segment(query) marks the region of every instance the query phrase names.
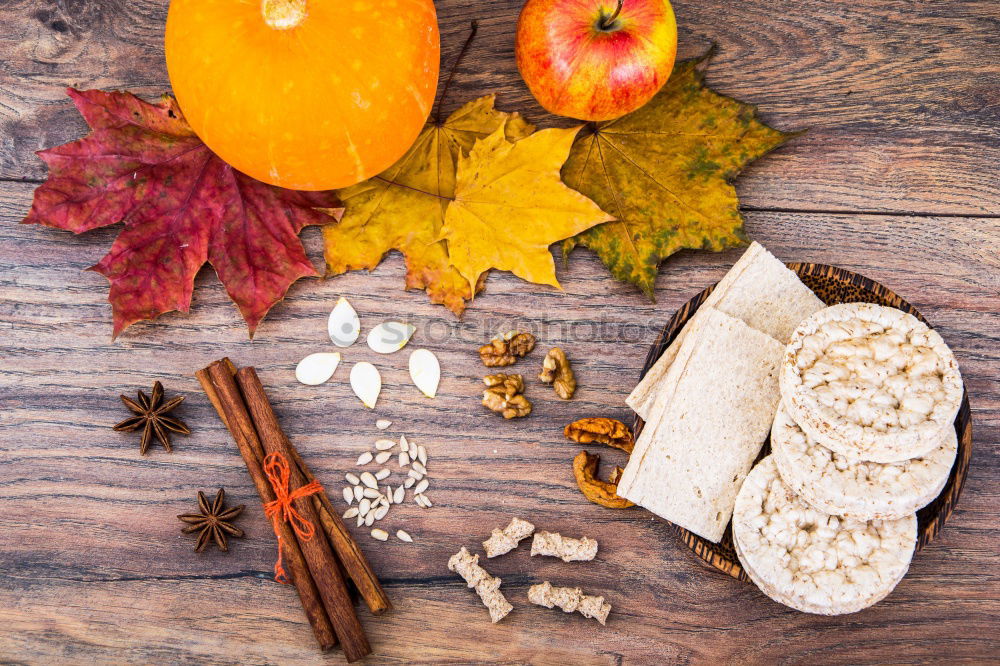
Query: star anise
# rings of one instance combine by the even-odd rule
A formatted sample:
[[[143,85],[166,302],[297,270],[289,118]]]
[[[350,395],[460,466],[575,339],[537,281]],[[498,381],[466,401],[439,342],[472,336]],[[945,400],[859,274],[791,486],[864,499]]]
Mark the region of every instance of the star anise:
[[[142,390],[138,390],[138,403],[124,395],[119,396],[124,404],[136,415],[113,426],[115,431],[133,431],[142,427],[142,434],[140,442],[140,454],[145,455],[151,444],[154,435],[168,453],[172,450],[169,435],[169,431],[185,434],[190,434],[188,427],[180,420],[167,414],[172,411],[184,400],[184,396],[177,396],[163,403],[163,385],[157,380],[153,387],[151,397],[146,395]]]
[[[221,551],[227,552],[228,548],[226,535],[242,538],[245,532],[229,523],[243,512],[245,505],[241,505],[227,509],[224,508],[225,496],[225,490],[221,487],[210,506],[204,492],[198,491],[198,501],[200,513],[178,515],[179,519],[189,525],[182,530],[185,534],[200,531],[194,552],[202,552],[212,539]]]

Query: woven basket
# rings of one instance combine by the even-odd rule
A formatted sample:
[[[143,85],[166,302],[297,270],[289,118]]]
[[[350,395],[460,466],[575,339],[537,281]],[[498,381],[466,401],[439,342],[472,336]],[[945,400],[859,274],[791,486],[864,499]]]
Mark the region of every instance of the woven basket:
[[[807,263],[791,263],[787,265],[828,305],[851,302],[866,302],[893,307],[913,315],[922,321],[927,322],[914,307],[881,284],[855,273],[831,266]],[[934,539],[950,516],[960,496],[967,474],[971,455],[972,439],[968,395],[964,392],[961,406],[955,421],[955,427],[958,438],[958,452],[948,480],[938,497],[918,511],[918,550]],[[738,579],[749,582],[749,578],[743,570],[733,547],[730,523],[720,543],[713,543],[679,526],[670,524],[696,555],[714,567]],[[713,290],[713,285],[692,298],[676,312],[661,332],[648,354],[641,376],[646,374]],[[634,424],[634,431],[637,438],[645,422],[637,415]],[[770,440],[763,447],[760,458],[770,454]]]

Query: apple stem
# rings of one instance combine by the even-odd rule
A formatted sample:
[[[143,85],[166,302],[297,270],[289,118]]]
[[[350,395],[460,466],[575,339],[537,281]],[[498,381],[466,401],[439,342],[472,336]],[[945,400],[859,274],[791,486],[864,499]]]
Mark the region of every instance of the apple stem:
[[[440,96],[437,102],[436,109],[433,115],[433,120],[434,124],[440,124],[441,109],[458,66],[462,60],[471,44],[478,30],[478,21],[472,20],[470,27],[470,32],[454,62],[444,85]]]
[[[598,27],[602,30],[610,30],[615,27],[615,23],[623,7],[624,0],[618,0],[616,10],[609,16],[602,16],[599,22]]]

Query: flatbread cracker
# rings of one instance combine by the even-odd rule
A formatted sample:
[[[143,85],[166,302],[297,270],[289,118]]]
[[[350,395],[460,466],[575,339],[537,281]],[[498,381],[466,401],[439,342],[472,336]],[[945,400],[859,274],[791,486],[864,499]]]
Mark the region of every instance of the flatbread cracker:
[[[779,399],[777,376],[784,346],[773,338],[714,308],[707,307],[680,349],[665,381],[672,390],[660,392],[650,421],[642,433],[618,485],[617,494],[713,542],[719,541],[731,516],[737,492],[767,437]]]
[[[779,407],[771,432],[771,447],[778,471],[785,483],[808,504],[828,514],[864,520],[901,518],[913,513],[937,497],[947,481],[957,453],[957,436],[954,428],[949,428],[941,444],[925,456],[895,463],[880,463],[852,460],[834,452],[810,439],[794,422],[783,407]]]
[[[658,389],[690,328],[694,326],[704,308],[713,307],[786,344],[794,330],[801,321],[825,306],[812,291],[802,283],[798,276],[757,242],[753,242],[732,268],[721,280],[703,304],[625,401],[634,411],[647,420]]]
[[[750,471],[739,493],[733,517],[733,538],[738,557],[746,573],[763,592],[776,601],[804,612],[828,615],[852,613],[872,605],[890,593],[906,573],[916,545],[917,523],[915,514],[893,520],[860,521],[831,516],[808,505],[781,480],[772,456],[768,456]]]

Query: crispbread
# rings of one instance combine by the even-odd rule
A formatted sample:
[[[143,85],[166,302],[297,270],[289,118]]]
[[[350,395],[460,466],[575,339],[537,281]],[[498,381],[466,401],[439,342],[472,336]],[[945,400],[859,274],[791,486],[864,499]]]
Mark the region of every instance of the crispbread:
[[[833,305],[810,316],[794,332],[785,353],[780,380],[783,401],[792,419],[812,440],[847,457],[877,462],[896,462],[925,455],[940,444],[959,410],[964,388],[955,358],[940,336],[915,317],[894,308],[865,303]]]
[[[771,432],[771,446],[777,469],[783,480],[795,493],[812,506],[826,513],[863,520],[900,518],[913,513],[935,498],[946,483],[957,452],[957,438],[954,428],[948,428],[943,442],[924,457],[895,463],[880,463],[851,460],[809,439],[780,405]]]
[[[767,334],[785,344],[798,324],[806,317],[825,306],[814,293],[799,280],[798,276],[757,242],[753,242],[742,256],[719,282],[703,304],[628,397],[625,402],[647,421],[655,399],[655,395],[688,332],[696,323],[705,307],[713,307],[746,323],[751,327]]]
[[[619,495],[711,541],[718,542],[730,518],[736,494],[768,434],[779,399],[776,375],[784,347],[771,337],[709,306],[682,345],[665,381],[670,389],[659,393],[651,420],[637,442],[617,489]]]
[[[917,523],[914,513],[896,520],[860,521],[828,515],[808,505],[781,480],[772,456],[768,456],[750,471],[739,493],[733,517],[733,537],[737,553],[745,571],[760,589],[774,600],[804,612],[832,615],[856,612],[877,602],[889,594],[906,572],[915,547]]]

